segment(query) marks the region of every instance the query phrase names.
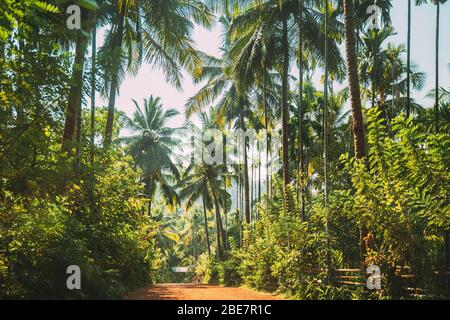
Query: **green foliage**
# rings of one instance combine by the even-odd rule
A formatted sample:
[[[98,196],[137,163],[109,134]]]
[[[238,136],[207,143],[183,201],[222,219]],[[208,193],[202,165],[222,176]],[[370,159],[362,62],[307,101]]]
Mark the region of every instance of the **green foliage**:
[[[66,194],[57,196],[37,194],[24,198],[16,195],[9,191],[3,190],[1,195],[3,205],[0,210],[0,241],[1,281],[0,296],[4,298],[97,298],[120,297],[129,290],[149,283],[152,264],[155,258],[154,241],[154,224],[145,216],[140,215],[143,205],[143,201],[135,197],[142,187],[133,183],[138,177],[129,160],[122,157],[121,161],[115,160],[94,175],[95,183],[92,187],[92,180],[69,184]],[[68,291],[66,285],[66,268],[70,265],[79,265],[82,271],[82,290]],[[8,180],[2,182],[7,186]]]
[[[239,249],[236,244],[233,238],[229,238],[229,247],[228,258],[224,261],[219,262],[218,266],[218,270],[219,274],[220,284],[226,286],[238,286],[242,284],[242,278],[239,272],[240,265],[242,262],[239,255]]]
[[[377,109],[371,109],[368,113],[369,130],[368,135],[368,152],[367,165],[346,159],[348,169],[352,177],[355,193],[350,199],[349,214],[356,222],[366,224],[371,233],[366,240],[369,250],[368,261],[390,268],[405,264],[424,277],[433,264],[439,268],[439,264],[433,263],[433,253],[443,245],[445,232],[449,227],[450,217],[449,184],[449,150],[450,136],[442,134],[430,134],[411,120],[400,116],[392,120],[389,130]]]
[[[219,276],[218,263],[215,257],[209,257],[206,253],[199,256],[195,270],[196,278],[203,283],[212,284],[219,284]]]

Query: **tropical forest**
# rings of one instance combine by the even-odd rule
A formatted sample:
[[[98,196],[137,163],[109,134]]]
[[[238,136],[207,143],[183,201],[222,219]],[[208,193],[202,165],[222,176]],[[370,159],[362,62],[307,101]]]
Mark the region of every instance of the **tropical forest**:
[[[0,299],[179,299],[388,300],[449,299],[450,291],[450,2],[439,0],[0,0]]]

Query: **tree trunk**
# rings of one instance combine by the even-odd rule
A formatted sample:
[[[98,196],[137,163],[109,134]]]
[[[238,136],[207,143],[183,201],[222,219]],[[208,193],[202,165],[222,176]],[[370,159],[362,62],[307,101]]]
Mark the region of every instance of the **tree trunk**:
[[[217,252],[217,257],[219,261],[221,261],[222,255],[221,237],[222,235],[222,222],[220,214],[220,210],[219,205],[217,199],[215,195],[213,195],[216,215],[216,232]]]
[[[298,161],[299,179],[302,177],[305,172],[303,150],[304,141],[303,140],[303,128],[304,116],[305,110],[303,110],[303,49],[303,43],[301,25],[301,19],[303,12],[303,0],[300,0],[299,13],[298,23],[299,33],[299,96],[298,115],[299,121],[298,125],[299,143],[298,149],[299,157]],[[300,213],[302,221],[305,221],[305,191],[303,185],[303,181],[299,180],[299,186],[298,191],[300,194]]]
[[[244,193],[245,217],[246,223],[250,223],[250,210],[249,191],[249,176],[248,167],[247,150],[247,146],[245,140],[244,142]]]
[[[114,124],[115,108],[116,95],[117,93],[119,82],[119,71],[121,55],[122,47],[123,43],[124,23],[124,16],[123,12],[119,13],[119,17],[117,25],[117,33],[113,36],[115,37],[113,49],[113,62],[110,87],[108,109],[107,119],[105,131],[105,138],[104,145],[107,149],[112,141],[112,136]]]
[[[359,77],[355,44],[354,12],[352,0],[344,0],[345,32],[345,41],[347,62],[350,91],[350,97],[352,110],[354,142],[355,156],[357,160],[363,159],[366,155],[365,142],[365,135],[361,101]],[[366,246],[364,240],[368,233],[366,226],[361,224],[360,229],[360,245],[361,265],[364,266],[366,253]]]
[[[81,110],[82,98],[82,93],[83,71],[86,58],[87,40],[81,31],[77,34],[76,43],[75,56],[71,79],[71,85],[68,97],[68,103],[64,128],[63,143],[63,149],[71,154],[71,149],[74,147],[75,137],[78,119],[78,115]]]
[[[246,140],[244,137],[243,145],[244,169],[244,206],[245,220],[248,225],[250,222],[250,211],[249,196],[250,198],[249,189],[249,175],[248,168],[247,149],[247,145]],[[240,126],[243,131],[244,129],[244,120],[242,112],[240,112]]]
[[[327,248],[326,256],[327,262],[327,277],[328,281],[331,281],[332,272],[331,255],[330,232],[330,223],[328,213],[328,103],[329,69],[329,63],[328,54],[329,56],[328,39],[329,18],[328,15],[328,0],[326,0],[325,3],[325,68],[324,91],[324,110],[323,125],[324,137],[323,135],[324,143],[323,155],[324,161],[324,205],[326,212],[326,217],[325,228]]]
[[[439,45],[440,39],[439,35],[440,31],[440,2],[436,0],[436,53],[435,70],[436,74],[435,85],[435,129],[437,133],[439,130]]]
[[[270,149],[269,142],[269,132],[268,115],[267,100],[266,79],[266,71],[264,67],[263,80],[263,96],[264,112],[264,116],[266,135],[266,166],[266,194],[269,195],[269,147]]]
[[[97,50],[96,35],[97,30],[95,24],[92,33],[92,56],[91,61],[92,59],[91,76],[91,111],[90,118],[91,116],[90,131],[90,159],[92,165],[94,162],[94,157],[95,135],[95,113],[96,101],[95,97],[96,93],[96,51]]]
[[[284,184],[286,185],[290,183],[289,164],[289,155],[288,130],[288,120],[289,116],[288,101],[288,93],[289,85],[288,81],[289,63],[289,54],[288,31],[288,27],[287,23],[288,18],[287,13],[283,13],[285,14],[283,21],[283,36],[282,40],[283,60],[282,88],[282,138],[283,170],[283,174]]]
[[[411,8],[411,0],[408,0],[408,16],[407,37],[407,101],[406,116],[409,117],[410,115],[411,110],[410,95],[410,87],[411,89],[410,80],[411,56],[411,13],[412,15]]]
[[[227,165],[227,138],[225,134],[222,134],[223,147],[224,163],[225,171],[228,172]],[[225,239],[228,239],[228,215],[227,208],[224,208],[224,214],[225,224],[224,235]],[[224,189],[227,194],[227,178],[225,175],[224,180]],[[228,244],[226,240],[225,245],[225,251],[228,251]]]
[[[203,208],[204,217],[205,227],[205,233],[207,245],[208,253],[209,257],[211,257],[210,241],[209,237],[208,222],[206,206],[205,201],[204,195],[202,198]]]
[[[153,188],[153,183],[152,178],[148,178],[147,181],[147,191],[149,199],[148,208],[148,216],[150,217],[152,216],[151,209],[152,211],[152,206]]]
[[[252,220],[253,216],[253,210],[254,194],[255,190],[254,185],[254,154],[253,149],[252,147],[251,154],[251,162],[250,166],[251,170],[250,175],[251,176],[250,181],[250,198],[249,205],[250,211],[249,209],[250,216],[250,220]]]
[[[259,203],[261,200],[261,152],[259,142],[258,143],[258,196],[257,198]]]

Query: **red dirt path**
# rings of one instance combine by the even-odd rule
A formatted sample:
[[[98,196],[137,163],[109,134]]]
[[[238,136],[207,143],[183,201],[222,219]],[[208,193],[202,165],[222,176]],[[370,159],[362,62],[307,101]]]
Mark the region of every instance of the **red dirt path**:
[[[258,292],[243,288],[235,288],[210,285],[196,284],[162,284],[140,289],[129,295],[126,299],[131,300],[279,300],[283,299],[282,297],[272,294]]]

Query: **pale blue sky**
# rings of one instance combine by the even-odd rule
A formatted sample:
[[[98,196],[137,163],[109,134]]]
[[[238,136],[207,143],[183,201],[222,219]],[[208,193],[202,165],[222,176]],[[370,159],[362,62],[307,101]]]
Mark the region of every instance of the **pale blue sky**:
[[[193,84],[190,77],[186,74],[183,83],[183,90],[179,91],[171,85],[166,83],[165,79],[160,70],[154,69],[148,65],[143,65],[137,77],[127,76],[121,86],[120,95],[117,100],[117,108],[130,114],[135,110],[131,98],[140,102],[151,94],[161,97],[163,104],[166,108],[175,108],[183,113],[185,101],[197,91],[200,87]],[[425,105],[432,105],[431,101],[425,98],[426,93],[434,87],[435,67],[435,5],[428,4],[420,7],[413,7],[412,34],[412,62],[418,66],[418,70],[426,72],[426,80],[424,89],[419,92],[414,92],[412,96]],[[450,60],[450,3],[441,6],[440,65],[440,84],[445,87],[450,87],[450,73],[448,67]],[[219,55],[221,29],[218,24],[210,31],[200,28],[196,28],[193,37],[199,49],[213,55]],[[393,0],[394,6],[391,12],[394,27],[397,34],[390,40],[395,43],[406,43],[407,25],[407,0]],[[174,120],[171,126],[180,126],[184,121],[184,114]],[[314,78],[317,82],[320,76],[318,72]]]

